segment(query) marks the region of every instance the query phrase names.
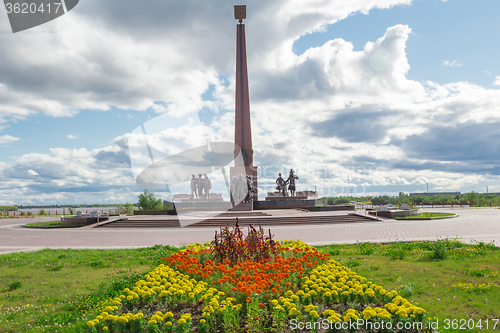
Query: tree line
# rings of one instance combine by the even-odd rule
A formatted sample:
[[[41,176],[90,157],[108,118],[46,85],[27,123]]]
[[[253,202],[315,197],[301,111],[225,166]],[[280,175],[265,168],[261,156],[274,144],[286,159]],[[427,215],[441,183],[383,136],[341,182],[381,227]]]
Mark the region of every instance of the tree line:
[[[4,212],[13,211],[18,211],[18,207],[16,206],[0,206],[0,211]]]
[[[468,204],[473,207],[500,206],[500,196],[496,194],[484,194],[473,192],[457,195],[442,195],[426,196],[428,195],[410,196],[402,192],[397,196],[386,196],[388,195],[369,197],[327,197],[327,205],[331,205],[346,204],[353,201],[376,205],[383,205],[392,204],[395,206],[400,206],[404,204],[411,206],[439,204],[448,205]]]

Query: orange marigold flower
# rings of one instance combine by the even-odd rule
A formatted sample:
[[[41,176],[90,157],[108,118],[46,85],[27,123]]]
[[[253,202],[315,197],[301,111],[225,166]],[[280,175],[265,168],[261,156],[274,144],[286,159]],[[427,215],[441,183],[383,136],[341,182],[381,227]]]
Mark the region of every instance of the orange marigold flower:
[[[272,287],[271,292],[276,293],[277,293],[277,289],[275,288],[273,288]]]
[[[264,307],[264,304],[263,303],[259,303],[259,307],[262,308]]]

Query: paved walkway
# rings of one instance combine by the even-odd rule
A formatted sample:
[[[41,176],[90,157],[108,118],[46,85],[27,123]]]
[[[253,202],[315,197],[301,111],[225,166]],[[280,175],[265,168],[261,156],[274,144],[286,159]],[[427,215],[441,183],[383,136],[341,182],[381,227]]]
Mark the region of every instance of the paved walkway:
[[[458,213],[459,217],[450,219],[417,221],[404,221],[390,220],[345,224],[290,226],[281,226],[271,227],[271,232],[275,235],[275,239],[283,240],[288,239],[300,239],[312,245],[319,245],[337,243],[355,243],[359,241],[388,242],[398,240],[432,240],[445,237],[458,237],[465,241],[471,240],[500,243],[500,209],[425,209],[429,211]],[[46,248],[111,248],[144,247],[160,244],[177,246],[184,245],[194,242],[204,242],[213,240],[215,228],[114,228],[34,229],[22,228],[21,225],[29,222],[54,220],[54,216],[34,219],[0,219],[0,253],[6,253],[16,251],[31,251]]]

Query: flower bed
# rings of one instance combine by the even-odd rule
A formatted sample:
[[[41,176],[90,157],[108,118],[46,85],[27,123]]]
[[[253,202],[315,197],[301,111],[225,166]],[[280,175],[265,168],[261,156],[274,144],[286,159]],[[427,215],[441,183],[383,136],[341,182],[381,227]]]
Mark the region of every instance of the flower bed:
[[[251,229],[246,239],[237,226],[232,232],[225,227],[211,244],[194,244],[167,258],[163,258],[164,263],[158,266],[129,288],[125,288],[122,295],[113,299],[94,319],[87,322],[88,330],[92,332],[208,332],[287,332],[296,331],[329,332],[389,332],[400,331],[411,332],[424,331],[429,324],[424,309],[413,305],[394,291],[388,291],[358,275],[326,254],[298,240],[278,243],[273,241],[271,235],[264,237],[262,230]]]

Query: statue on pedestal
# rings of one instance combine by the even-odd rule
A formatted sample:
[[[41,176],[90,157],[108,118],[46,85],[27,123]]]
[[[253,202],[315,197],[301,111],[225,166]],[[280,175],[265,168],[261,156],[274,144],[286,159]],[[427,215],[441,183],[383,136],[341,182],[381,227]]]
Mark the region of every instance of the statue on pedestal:
[[[279,173],[279,176],[276,181],[277,186],[276,188],[279,192],[279,196],[287,196],[286,189],[286,184],[284,180],[281,176],[281,173]]]
[[[198,178],[196,178],[197,183],[198,199],[203,198],[203,192],[204,184],[203,179],[201,174],[200,173]]]
[[[290,191],[292,197],[295,196],[295,190],[296,192],[295,184],[295,180],[298,180],[299,178],[296,174],[295,176],[293,169],[291,169],[290,172],[290,174],[286,182],[287,183],[289,184],[288,188]]]
[[[197,197],[197,178],[196,180],[195,175],[192,175],[191,184],[190,182],[191,194],[191,199],[193,199]]]
[[[210,197],[211,181],[205,173],[203,181],[204,185],[204,190],[205,192],[204,197],[205,199],[209,199]]]

